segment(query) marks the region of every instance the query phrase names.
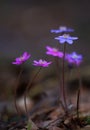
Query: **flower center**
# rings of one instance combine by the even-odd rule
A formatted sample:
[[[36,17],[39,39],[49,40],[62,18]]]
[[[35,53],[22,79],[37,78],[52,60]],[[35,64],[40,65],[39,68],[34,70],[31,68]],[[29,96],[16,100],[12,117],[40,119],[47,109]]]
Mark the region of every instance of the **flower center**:
[[[63,37],[65,38],[67,38],[71,35],[67,34],[64,34]]]
[[[75,59],[79,58],[75,55],[72,57]]]
[[[59,29],[63,31],[66,31],[67,28],[64,26],[60,26]]]
[[[21,55],[20,60],[21,61],[25,60],[24,59]]]
[[[54,48],[53,47],[53,52],[58,52],[58,49]]]
[[[46,62],[41,60],[39,62],[40,64],[44,64]]]

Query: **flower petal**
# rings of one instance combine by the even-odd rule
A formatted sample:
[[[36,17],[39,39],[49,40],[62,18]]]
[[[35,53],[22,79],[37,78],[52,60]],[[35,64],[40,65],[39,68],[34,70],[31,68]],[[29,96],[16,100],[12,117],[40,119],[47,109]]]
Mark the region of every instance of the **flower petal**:
[[[72,44],[74,42],[72,41],[74,40],[70,39],[65,40],[68,42],[66,43]]]
[[[60,43],[65,43],[66,41],[66,39],[62,38],[60,39],[59,40]]]

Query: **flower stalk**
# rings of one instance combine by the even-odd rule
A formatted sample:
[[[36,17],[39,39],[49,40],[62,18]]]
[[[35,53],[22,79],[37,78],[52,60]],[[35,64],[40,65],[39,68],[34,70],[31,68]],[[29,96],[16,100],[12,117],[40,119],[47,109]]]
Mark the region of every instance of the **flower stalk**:
[[[26,99],[28,92],[30,89],[34,80],[35,80],[39,73],[41,69],[41,67],[40,67],[37,72],[32,79],[28,84],[26,88],[26,90],[24,96],[25,109],[26,110],[27,118],[29,118],[28,114],[27,105]]]
[[[22,66],[18,76],[16,80],[16,85],[14,91],[14,104],[18,115],[20,116],[20,112],[17,106],[16,98],[18,85],[19,83],[20,78],[23,71]]]
[[[79,119],[79,114],[80,102],[80,96],[82,84],[81,79],[79,68],[77,66],[77,71],[79,83],[79,86],[77,94],[77,119]]]
[[[18,66],[21,65],[26,61],[30,58],[31,55],[26,52],[24,52],[21,56],[16,58],[15,61],[14,61],[11,63]],[[14,92],[14,102],[17,113],[20,115],[17,105],[16,100],[16,94],[19,82],[20,77],[22,73],[22,66],[21,66],[21,70],[19,74],[16,82],[16,86]]]
[[[65,57],[66,47],[66,43],[64,44],[63,55],[62,68],[62,96],[64,103],[66,111],[66,114],[68,112],[67,107],[66,97],[65,86]]]

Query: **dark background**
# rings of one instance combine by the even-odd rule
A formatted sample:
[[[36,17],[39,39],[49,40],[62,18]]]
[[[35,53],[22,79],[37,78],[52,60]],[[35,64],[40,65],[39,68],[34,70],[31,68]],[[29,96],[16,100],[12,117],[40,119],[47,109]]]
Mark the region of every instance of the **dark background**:
[[[58,45],[59,44],[57,40],[54,40],[55,34],[51,34],[50,31],[52,29],[58,29],[60,25],[61,26],[66,26],[75,29],[75,32],[71,34],[73,35],[71,36],[76,36],[80,38],[76,41],[75,41],[73,45],[67,45],[67,52],[70,52],[75,51],[79,54],[82,54],[84,59],[82,64],[86,68],[82,70],[90,76],[90,0],[4,0],[0,1],[0,82],[2,89],[4,85],[5,86],[8,86],[7,87],[13,84],[13,76],[10,74],[12,65],[11,63],[15,58],[19,56],[25,51],[29,52],[32,56],[31,59],[27,62],[29,67],[32,63],[30,62],[35,59],[37,60],[41,58],[45,58],[46,60],[47,56],[45,54],[46,49],[45,48],[46,45],[50,45],[54,47]],[[62,46],[60,45],[61,50],[62,50]]]
[[[75,42],[72,46],[68,46],[67,49],[68,52],[76,51],[78,53],[83,54],[85,63],[90,64],[90,36],[89,38],[90,30],[90,1],[88,0],[66,0],[68,1],[62,0],[12,0],[8,0],[8,2],[3,0],[4,1],[0,1],[0,59],[5,59],[5,58],[9,59],[14,58],[19,55],[26,51],[32,54],[33,58],[37,59],[45,57],[45,46],[48,45],[56,46],[58,43],[58,41],[54,40],[55,35],[50,33],[51,28],[52,29],[56,29],[60,26],[63,25],[74,28],[76,32],[71,35],[75,36],[79,36],[79,40]]]

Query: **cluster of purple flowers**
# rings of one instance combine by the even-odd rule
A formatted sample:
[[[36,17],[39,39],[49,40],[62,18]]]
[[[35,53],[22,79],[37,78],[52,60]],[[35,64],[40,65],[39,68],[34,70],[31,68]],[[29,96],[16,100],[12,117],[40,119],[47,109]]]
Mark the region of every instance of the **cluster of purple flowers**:
[[[65,64],[65,59],[69,64],[69,66],[72,66],[72,64],[76,64],[74,65],[79,66],[82,61],[83,58],[82,55],[79,55],[75,52],[70,53],[72,54],[67,54],[66,51],[66,44],[71,44],[69,45],[73,44],[74,40],[76,40],[79,38],[77,37],[69,36],[71,35],[67,33],[75,31],[73,29],[62,26],[60,27],[58,28],[60,29],[55,30],[51,30],[52,33],[61,33],[61,35],[54,38],[59,41],[60,44],[64,44],[63,48],[63,52],[59,51],[58,49],[52,48],[48,46],[46,47],[47,51],[46,54],[54,56],[57,56],[59,58],[63,58],[62,63],[62,87],[60,83],[61,95],[62,96],[65,107],[65,111],[68,112],[68,108],[66,99],[65,84],[65,79],[64,72],[65,74],[65,69],[64,69],[65,67],[64,62]],[[57,67],[59,68],[58,65]],[[77,101],[78,103],[78,100]],[[78,114],[78,111],[77,112]]]
[[[17,58],[16,58],[14,62],[12,62],[12,64],[19,65],[23,64],[24,62],[28,60],[31,56],[29,53],[25,52],[21,55],[23,56],[21,56]],[[47,67],[53,62],[48,62],[44,60],[40,59],[39,61],[34,60],[33,63],[34,66]]]
[[[62,33],[64,34],[54,38],[59,41],[60,44],[68,43],[69,44],[73,44],[73,41],[78,39],[78,37],[73,37],[66,33],[71,32],[73,32],[75,30],[71,28],[67,28],[66,26],[60,26],[59,29],[53,29],[52,28],[51,33]],[[65,61],[66,59],[69,63],[74,64],[78,65],[77,66],[81,64],[79,63],[81,63],[83,58],[82,55],[78,55],[76,52],[72,52],[71,54],[65,54]],[[64,57],[63,56],[63,52],[58,51],[59,50],[54,49],[50,47],[46,47],[47,50],[49,50],[45,53],[53,56],[58,56],[60,58]],[[57,51],[55,51],[53,50],[55,50]],[[56,52],[56,54],[54,53]]]
[[[78,37],[73,37],[68,34],[67,33],[68,32],[73,32],[74,30],[75,29],[68,28],[65,26],[60,26],[59,29],[56,30],[54,29],[51,30],[52,33],[66,33],[64,34],[60,36],[54,38],[57,40],[59,40],[59,43],[64,44],[64,43],[73,44],[73,41],[78,39]],[[80,62],[81,64],[83,58],[82,55],[79,55],[75,52],[70,53],[72,54],[65,54],[65,59],[70,63],[77,64],[75,65],[80,65]],[[63,54],[64,56],[63,52],[59,51],[58,49],[53,47],[53,48],[49,46],[46,46],[46,51],[47,49],[46,53],[47,55],[51,55],[55,57],[62,58],[63,58]],[[20,65],[29,59],[31,56],[29,53],[25,52],[21,55],[22,56],[16,58],[14,62],[11,63],[13,64]],[[36,66],[44,67],[48,67],[52,62],[48,62],[45,60],[40,59],[39,61],[35,60],[33,61],[33,65]]]
[[[64,45],[64,50],[63,52],[56,48],[48,46],[46,46],[46,54],[49,55],[53,56],[54,57],[63,58],[62,71],[63,69],[62,77],[63,81],[62,90],[63,98],[66,109],[67,112],[67,107],[65,95],[64,86],[64,61],[66,60],[70,65],[75,64],[77,66],[79,66],[81,63],[83,58],[81,54],[78,55],[76,52],[72,52],[71,54],[67,54],[65,51],[65,47]],[[60,44],[62,44],[66,45],[66,43],[71,44],[69,45],[73,44],[73,41],[78,39],[78,37],[75,37],[71,36],[68,34],[67,33],[75,31],[73,29],[69,28],[68,28],[65,26],[60,26],[62,27],[58,27],[60,28],[56,30],[57,29],[52,29],[51,32],[54,33],[59,33],[63,34],[57,37],[54,38],[59,41]],[[12,62],[12,64],[19,65],[21,65],[27,61],[31,56],[32,55],[27,52],[24,52],[21,56],[16,58],[15,61]],[[33,60],[33,61],[32,65],[40,67],[47,67],[51,64],[53,63],[50,60],[49,62],[45,60],[40,59],[38,60]],[[39,72],[37,73],[36,74],[34,78],[35,80],[35,78]],[[31,84],[33,81],[32,79],[32,81]],[[28,86],[27,87],[28,89]],[[15,97],[16,99],[16,96]]]

